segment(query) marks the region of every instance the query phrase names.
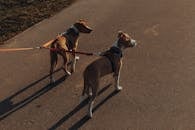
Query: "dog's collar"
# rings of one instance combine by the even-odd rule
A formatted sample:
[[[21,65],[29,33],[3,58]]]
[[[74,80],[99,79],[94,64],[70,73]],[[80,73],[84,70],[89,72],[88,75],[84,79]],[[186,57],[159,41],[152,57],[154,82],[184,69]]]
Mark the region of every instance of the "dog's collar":
[[[119,39],[115,41],[112,47],[115,47],[121,50],[122,52],[125,48],[123,46],[121,47],[118,46],[119,42]]]
[[[61,34],[62,36],[66,36],[73,32],[74,34],[73,35],[79,36],[79,31],[73,24],[70,28]]]
[[[110,52],[115,55],[121,58],[122,56],[123,58],[123,54],[122,51],[119,47],[113,46],[110,48]]]
[[[121,49],[118,45],[119,39],[114,42],[112,47],[118,48],[121,52],[124,48],[121,47]]]

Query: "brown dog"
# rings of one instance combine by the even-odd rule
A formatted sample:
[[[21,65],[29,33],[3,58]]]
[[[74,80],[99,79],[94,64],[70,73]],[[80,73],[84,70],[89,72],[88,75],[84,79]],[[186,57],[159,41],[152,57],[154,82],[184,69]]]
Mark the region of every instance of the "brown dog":
[[[62,56],[64,62],[63,66],[64,72],[65,70],[65,75],[71,75],[75,70],[76,59],[80,57],[75,57],[77,56],[73,53],[67,53],[65,52],[66,50],[73,51],[73,52],[76,51],[78,44],[78,40],[80,32],[81,33],[89,33],[93,30],[87,25],[87,22],[83,20],[80,20],[77,22],[65,32],[58,36],[57,37],[51,44],[50,59],[51,59],[50,64],[51,62],[50,73],[50,83],[54,83],[55,81],[53,77],[53,73],[58,61],[58,54]],[[68,63],[71,63],[71,72],[68,71],[68,66],[67,68]]]
[[[120,72],[122,64],[123,50],[127,48],[136,46],[136,41],[132,39],[129,35],[125,33],[120,31],[118,34],[118,39],[112,47],[108,50],[104,52],[100,53],[101,58],[98,59],[88,65],[83,74],[84,80],[84,88],[83,90],[81,99],[83,99],[86,93],[90,98],[88,112],[89,117],[92,117],[92,111],[95,98],[97,94],[97,91],[99,87],[99,82],[100,78],[108,74],[114,73],[113,77],[115,78],[115,87],[117,91],[123,90],[122,89],[122,88],[119,84]]]

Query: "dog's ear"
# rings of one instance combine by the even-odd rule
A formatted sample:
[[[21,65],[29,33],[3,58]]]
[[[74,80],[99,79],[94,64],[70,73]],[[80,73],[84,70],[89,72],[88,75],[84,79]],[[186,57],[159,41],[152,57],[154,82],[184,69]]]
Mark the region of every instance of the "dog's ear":
[[[126,36],[124,32],[122,31],[118,31],[118,38],[121,39],[126,40]]]
[[[123,31],[118,31],[118,38],[119,38],[123,37],[124,33]]]
[[[79,19],[78,22],[79,23],[86,23],[87,21],[83,19]]]

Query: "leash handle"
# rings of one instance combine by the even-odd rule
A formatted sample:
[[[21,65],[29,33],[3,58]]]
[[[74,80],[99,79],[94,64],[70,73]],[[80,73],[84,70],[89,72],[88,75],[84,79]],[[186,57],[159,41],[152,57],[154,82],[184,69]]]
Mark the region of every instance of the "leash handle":
[[[36,46],[38,47],[24,48],[0,48],[0,52],[8,52],[21,51],[25,51],[39,49],[39,50],[42,49],[47,49],[51,51],[58,51],[62,50],[57,48],[53,48],[42,46]],[[75,51],[64,50],[65,52],[74,54],[78,54],[90,56],[100,56],[101,53],[100,52],[94,53],[85,52]]]
[[[0,48],[0,52],[9,52],[20,51],[24,51],[33,50],[35,48]]]

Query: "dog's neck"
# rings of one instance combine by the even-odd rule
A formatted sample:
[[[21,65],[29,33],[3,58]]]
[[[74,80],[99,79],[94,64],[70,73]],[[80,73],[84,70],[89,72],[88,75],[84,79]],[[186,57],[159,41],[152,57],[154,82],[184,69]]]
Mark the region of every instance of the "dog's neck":
[[[73,35],[72,33],[68,34],[67,32],[67,36],[71,43],[73,44],[77,42],[79,37],[79,33],[80,33],[78,29],[73,25],[72,25],[70,29],[74,30],[74,31]]]
[[[65,36],[68,40],[69,44],[71,44],[74,48],[74,46],[78,46],[76,45],[78,42],[78,40],[80,31],[73,25],[65,32],[61,34],[63,35],[61,36]]]
[[[79,36],[79,32],[80,33],[78,29],[76,29],[78,28],[73,25],[70,27],[74,30],[75,34]]]
[[[119,42],[118,44],[119,40],[116,40],[113,45],[112,47],[116,47],[120,49],[122,52],[125,48],[123,46],[119,46]]]

